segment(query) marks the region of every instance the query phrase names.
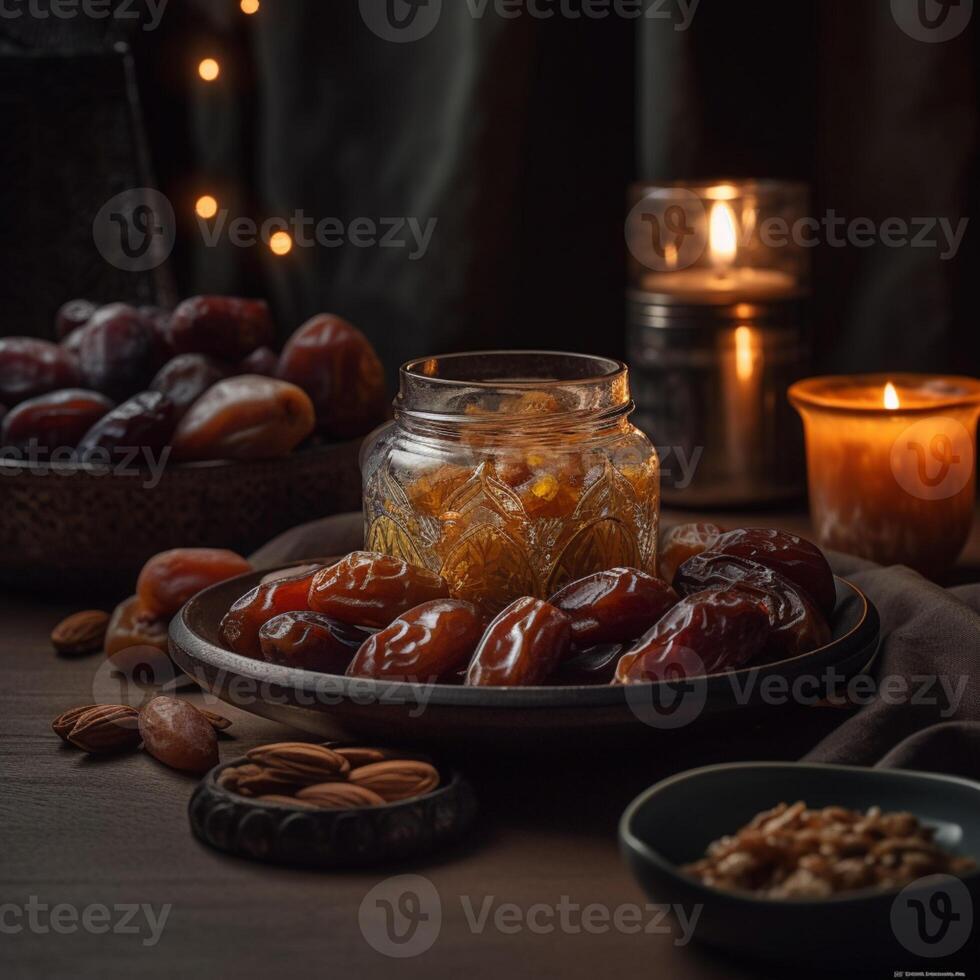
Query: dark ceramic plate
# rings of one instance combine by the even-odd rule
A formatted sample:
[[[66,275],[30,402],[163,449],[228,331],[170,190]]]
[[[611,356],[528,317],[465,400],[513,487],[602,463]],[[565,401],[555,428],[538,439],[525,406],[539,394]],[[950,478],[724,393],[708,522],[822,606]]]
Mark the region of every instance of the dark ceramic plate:
[[[847,965],[852,969],[879,964],[891,970],[919,970],[952,964],[959,955],[969,955],[972,909],[980,896],[980,870],[958,881],[943,875],[922,879],[908,890],[858,891],[826,899],[778,901],[715,889],[680,871],[680,867],[701,857],[708,843],[743,826],[757,814],[781,802],[805,801],[811,807],[838,805],[860,810],[876,805],[887,811],[907,811],[936,829],[936,840],[951,852],[980,859],[980,784],[953,777],[906,771],[797,763],[737,763],[693,769],[659,782],[634,800],[623,814],[619,832],[623,855],[647,893],[657,902],[684,907],[686,920],[699,907],[701,911],[691,934],[694,940],[748,956]],[[941,920],[932,921],[932,909],[948,909],[956,918],[945,931]]]
[[[819,686],[829,670],[846,679],[864,670],[876,653],[879,631],[878,613],[858,588],[838,578],[838,601],[833,620],[833,640],[829,645],[793,659],[675,684],[659,684],[499,688],[414,684],[330,675],[270,664],[232,653],[220,644],[219,622],[234,600],[259,581],[262,573],[252,573],[208,588],[186,604],[171,623],[170,644],[173,660],[203,687],[236,706],[324,737],[423,744],[448,738],[499,747],[506,742],[523,745],[585,737],[682,728],[739,711],[789,707],[793,682],[817,682],[800,690],[814,703],[820,698]]]
[[[428,853],[458,841],[471,824],[476,811],[475,797],[468,782],[459,773],[440,767],[441,786],[426,795],[381,806],[341,810],[311,810],[242,797],[217,784],[222,770],[248,762],[242,758],[213,768],[197,786],[187,808],[194,835],[214,848],[254,860],[318,869],[367,866],[404,860]]]
[[[314,519],[360,507],[361,482],[358,464],[359,440],[341,443],[310,445],[276,461],[214,461],[166,466],[155,484],[150,473],[135,471],[110,475],[87,465],[23,463],[0,459],[0,582],[15,586],[132,593],[136,576],[145,560],[159,551],[179,547],[228,547],[246,554],[286,529]]]

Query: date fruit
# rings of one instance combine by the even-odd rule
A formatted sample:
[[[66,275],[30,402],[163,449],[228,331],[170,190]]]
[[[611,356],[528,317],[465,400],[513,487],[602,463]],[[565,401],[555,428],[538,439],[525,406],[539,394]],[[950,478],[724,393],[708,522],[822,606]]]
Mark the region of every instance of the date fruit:
[[[595,573],[568,584],[548,601],[569,615],[571,622],[573,644],[579,649],[600,644],[629,642],[637,638],[658,621],[678,600],[678,596],[667,583],[636,569],[621,567]]]
[[[99,391],[116,400],[125,399],[146,388],[163,359],[163,354],[156,334],[151,325],[134,307],[121,303],[114,303],[100,308],[82,328],[73,335],[71,345],[77,356],[81,376],[86,387]]]
[[[320,570],[313,579],[309,595],[309,608],[351,625],[384,628],[404,612],[427,601],[449,597],[448,585],[440,576],[430,570],[411,565],[396,557],[356,550],[337,563]]]
[[[654,682],[685,677],[706,675],[743,666],[763,650],[769,631],[769,614],[761,600],[736,589],[716,589],[699,592],[682,600],[620,658],[615,677],[615,683]]]
[[[81,299],[73,299],[62,305],[57,312],[55,320],[55,334],[58,340],[62,340],[74,331],[86,324],[96,312],[98,307],[89,300]]]
[[[159,553],[148,560],[140,572],[137,583],[137,592],[143,612],[151,618],[164,618],[172,616],[191,598],[204,588],[252,570],[252,564],[231,550],[206,548],[178,548]]]
[[[79,386],[79,373],[75,360],[67,350],[60,346],[47,341],[24,337],[0,337],[0,402],[10,408],[20,402],[59,389]]]
[[[245,374],[254,374],[273,378],[277,377],[279,358],[275,352],[267,347],[259,347],[238,363],[237,372]]]
[[[466,665],[483,632],[485,621],[483,613],[473,604],[465,601],[445,598],[424,602],[401,614],[385,628],[367,638],[346,670],[347,676],[379,678],[422,683],[448,680]]]
[[[829,564],[820,549],[810,542],[788,532],[774,529],[742,528],[727,532],[713,544],[711,551],[748,559],[769,567],[792,581],[812,599],[826,618],[831,618],[836,604],[836,589],[833,574]]]
[[[157,696],[142,707],[139,713],[139,731],[147,751],[159,761],[172,768],[202,775],[219,762],[216,732],[208,719],[189,702],[165,696]]]
[[[168,620],[151,617],[142,609],[139,597],[134,595],[125,600],[115,607],[108,624],[104,644],[105,652],[108,658],[112,659],[122,651],[135,647],[151,647],[168,654]]]
[[[369,341],[358,329],[338,316],[323,314],[308,320],[288,340],[280,356],[278,376],[301,387],[313,400],[319,429],[341,438],[351,438],[365,434],[383,418],[385,411],[385,383],[383,366]]]
[[[673,526],[662,535],[658,551],[658,570],[660,578],[671,584],[676,570],[689,558],[711,548],[713,544],[724,532],[723,528],[711,523],[689,523]]]
[[[308,598],[312,582],[320,569],[319,565],[315,570],[304,572],[295,576],[267,581],[253,588],[238,599],[223,618],[220,627],[222,639],[231,650],[245,656],[261,659],[262,653],[259,635],[262,626],[269,620],[283,613],[309,610]]]
[[[235,363],[250,354],[257,348],[271,345],[274,339],[274,329],[267,302],[260,300],[221,296],[196,296],[185,300],[178,305],[171,315],[168,330],[171,345],[177,353],[195,353],[204,354]]]
[[[544,682],[568,653],[572,643],[572,621],[569,615],[551,604],[532,597],[522,597],[511,603],[490,623],[471,660],[465,683],[470,686],[517,686],[536,685]]]
[[[43,457],[57,450],[74,448],[93,425],[114,408],[114,402],[98,392],[69,388],[39,396],[20,403],[3,418],[1,440],[4,445],[23,447],[33,444]]]
[[[80,441],[76,450],[76,457],[83,462],[108,463],[115,456],[124,456],[131,460],[136,452],[159,454],[170,441],[176,420],[176,411],[172,402],[159,392],[142,392],[112,409],[90,428]]]
[[[747,559],[711,552],[705,552],[687,560],[675,574],[675,585],[680,594],[686,596],[711,588],[732,588],[745,591],[764,602],[769,613],[771,630],[766,645],[769,658],[775,660],[796,656],[825,645],[830,641],[831,633],[826,620],[810,599],[793,583],[773,569]]]
[[[198,354],[183,354],[170,359],[154,376],[149,386],[150,390],[161,392],[173,402],[179,417],[183,417],[192,404],[196,401],[212,386],[228,377],[230,372],[227,366],[213,358]]]
[[[264,623],[259,632],[259,639],[262,658],[268,662],[331,674],[343,674],[357,650],[369,636],[366,631],[341,623],[322,614],[310,611],[290,611],[276,616]]]
[[[307,395],[298,386],[256,375],[243,375],[220,381],[211,387],[191,406],[178,425],[173,442],[174,457],[180,460],[231,459],[249,460],[278,458],[286,455],[313,431],[315,423],[313,407]]]

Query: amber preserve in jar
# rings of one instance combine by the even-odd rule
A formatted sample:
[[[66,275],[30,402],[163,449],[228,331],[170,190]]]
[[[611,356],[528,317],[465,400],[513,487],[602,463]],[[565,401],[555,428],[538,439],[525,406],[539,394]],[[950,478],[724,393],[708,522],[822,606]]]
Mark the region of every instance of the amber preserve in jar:
[[[595,571],[623,565],[655,571],[660,494],[659,461],[652,443],[628,421],[633,409],[626,365],[608,358],[555,352],[515,351],[463,353],[415,360],[402,366],[394,420],[368,439],[362,452],[366,546],[441,573],[456,597],[470,599],[492,612],[524,594],[547,598],[566,583]]]

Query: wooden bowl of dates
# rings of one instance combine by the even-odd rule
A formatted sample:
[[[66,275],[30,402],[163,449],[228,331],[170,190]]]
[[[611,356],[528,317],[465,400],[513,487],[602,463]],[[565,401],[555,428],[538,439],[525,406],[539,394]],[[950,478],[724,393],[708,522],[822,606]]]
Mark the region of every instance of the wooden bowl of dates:
[[[809,711],[825,697],[824,683],[841,684],[862,671],[876,655],[879,629],[878,613],[858,587],[825,571],[835,596],[829,618],[813,615],[822,628],[790,637],[770,627],[759,589],[747,583],[741,593],[715,586],[702,590],[694,581],[742,574],[752,561],[685,563],[674,577],[684,599],[663,582],[634,569],[611,569],[570,584],[546,602],[532,597],[518,598],[493,618],[466,601],[438,597],[440,577],[389,557],[357,551],[332,565],[285,569],[275,575],[252,573],[209,587],[192,599],[170,623],[170,648],[174,662],[206,689],[244,709],[326,737],[425,745],[448,740],[466,748],[569,746],[574,741],[625,737],[749,719],[751,714],[790,709]],[[576,653],[567,624],[572,622],[589,643],[602,623],[641,638],[631,645],[600,643]],[[639,625],[638,613],[649,616],[666,594],[671,598],[651,629]],[[804,612],[803,604],[778,600],[780,616]],[[383,606],[394,596],[412,608],[398,615]],[[786,656],[794,641],[804,642],[803,652]],[[682,670],[657,672],[665,660]],[[756,659],[741,656],[751,640]]]
[[[897,770],[802,763],[757,762],[716,765],[686,771],[657,783],[634,800],[624,812],[619,831],[622,854],[651,900],[700,913],[690,932],[693,940],[747,957],[844,967],[848,974],[877,966],[880,970],[950,968],[960,962],[976,967],[976,947],[970,943],[974,907],[980,898],[980,784],[953,776]],[[710,863],[714,877],[705,878],[699,869]],[[742,875],[737,888],[726,875]]]
[[[71,301],[60,310],[54,327],[59,343],[27,337],[0,337],[0,581],[13,586],[114,592],[128,584],[148,556],[175,547],[228,547],[246,553],[291,526],[360,507],[359,445],[362,437],[385,418],[384,370],[367,338],[348,322],[331,315],[316,316],[294,331],[278,354],[272,348],[276,334],[268,307],[262,300],[200,295],[183,301],[171,312],[119,303],[98,307],[86,301]]]
[[[457,772],[440,765],[441,785],[427,794],[376,806],[339,809],[312,809],[290,804],[284,799],[273,801],[239,795],[222,784],[221,773],[248,762],[243,758],[213,768],[197,786],[187,806],[193,834],[213,848],[260,862],[315,869],[352,868],[406,861],[458,843],[472,823],[476,813],[476,801],[471,785]]]

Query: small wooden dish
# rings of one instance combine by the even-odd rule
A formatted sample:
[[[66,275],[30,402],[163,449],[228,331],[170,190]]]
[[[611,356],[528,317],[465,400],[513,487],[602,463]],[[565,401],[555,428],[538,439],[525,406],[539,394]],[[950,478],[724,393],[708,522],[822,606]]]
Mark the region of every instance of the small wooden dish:
[[[213,768],[196,787],[188,806],[190,823],[195,836],[216,849],[255,861],[319,869],[361,867],[402,861],[446,847],[459,840],[472,823],[476,812],[476,800],[470,784],[457,772],[440,767],[441,786],[425,795],[380,806],[341,810],[301,808],[242,796],[217,784],[222,770],[249,762],[244,757]]]

